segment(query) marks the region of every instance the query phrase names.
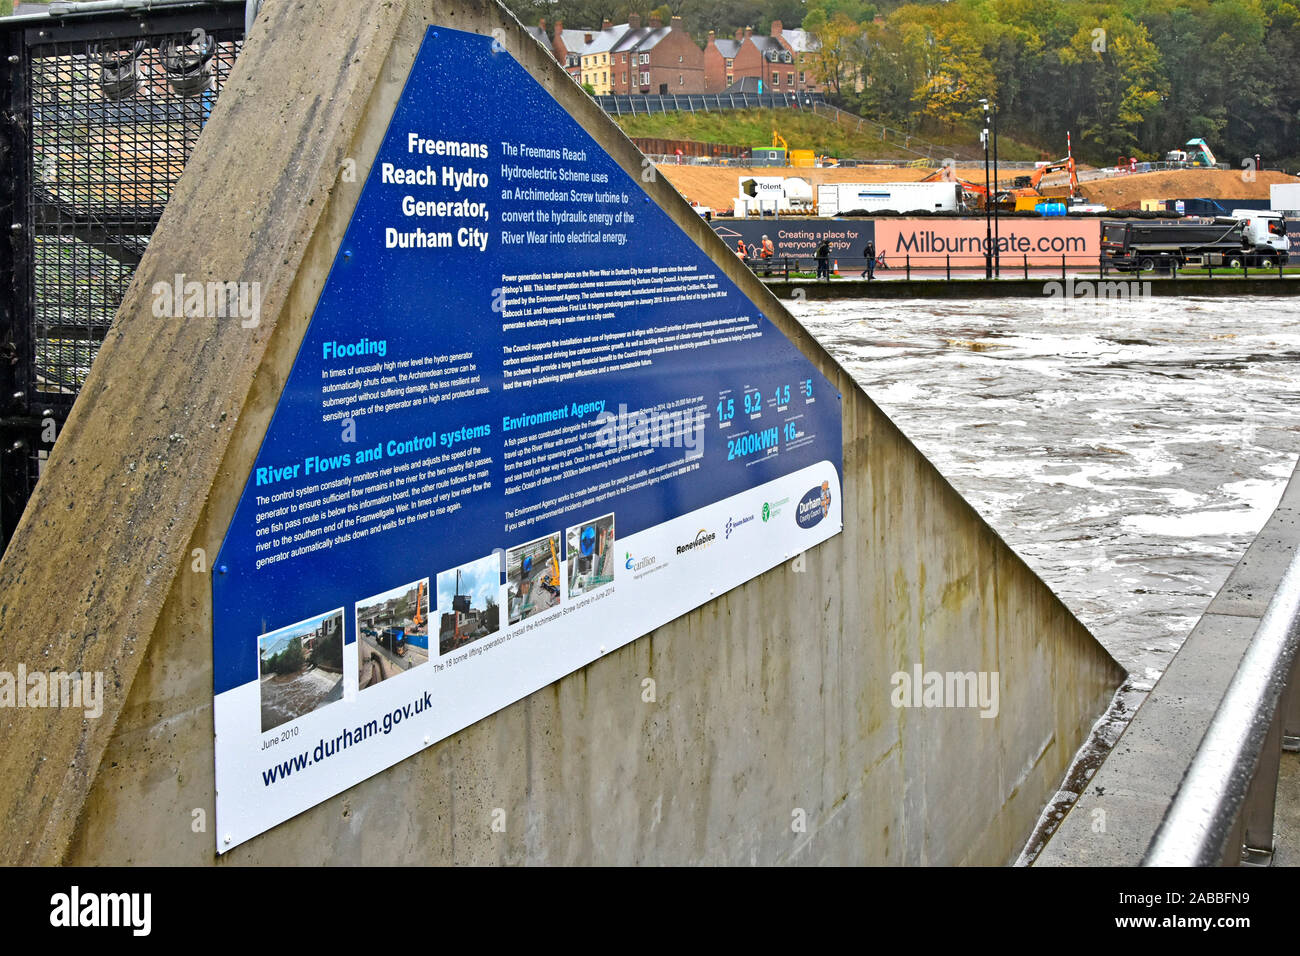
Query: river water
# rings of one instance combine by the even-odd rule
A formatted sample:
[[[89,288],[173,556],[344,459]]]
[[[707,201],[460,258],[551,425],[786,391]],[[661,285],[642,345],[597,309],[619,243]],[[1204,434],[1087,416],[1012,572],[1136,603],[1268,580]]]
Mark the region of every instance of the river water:
[[[792,310],[950,481],[1063,600],[1129,674],[1120,710],[1129,712],[1149,690],[1278,501],[1300,451],[1300,331],[1292,298],[1152,298],[1118,302],[1048,299],[793,302]]]

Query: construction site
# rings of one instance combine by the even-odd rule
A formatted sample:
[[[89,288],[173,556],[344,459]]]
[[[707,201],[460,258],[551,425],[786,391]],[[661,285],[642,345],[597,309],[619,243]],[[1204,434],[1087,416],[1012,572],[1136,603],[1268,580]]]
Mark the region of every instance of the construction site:
[[[1124,161],[1110,167],[1097,167],[1076,161],[1067,132],[1064,137],[1065,155],[1055,160],[1015,160],[987,166],[983,160],[924,157],[862,161],[820,154],[821,139],[813,141],[810,148],[795,148],[774,126],[769,147],[648,140],[642,148],[677,149],[681,155],[656,167],[691,205],[714,216],[771,215],[834,215],[854,212],[854,206],[823,201],[838,186],[947,182],[960,186],[955,209],[942,208],[936,211],[983,213],[991,195],[1000,212],[1058,213],[1038,209],[1055,201],[1067,201],[1072,212],[1149,211],[1155,203],[1182,197],[1236,200],[1268,200],[1271,185],[1300,183],[1300,178],[1278,170],[1256,169],[1252,158],[1243,169],[1221,161],[1203,140],[1195,137],[1157,162]],[[863,212],[909,213],[931,209],[903,208],[893,205],[863,206]]]
[[[429,660],[428,632],[429,603],[429,583],[427,578],[374,597],[366,602],[358,602],[356,615],[359,650],[359,688],[364,689],[425,663]]]
[[[440,609],[439,654],[444,655],[497,632],[500,626],[500,610],[497,598],[499,590],[499,558],[495,555],[490,555],[456,569],[438,574],[438,605]]]
[[[558,533],[509,550],[507,554],[507,575],[509,610],[509,622],[513,624],[559,605],[561,598],[561,574],[559,560],[560,539]]]

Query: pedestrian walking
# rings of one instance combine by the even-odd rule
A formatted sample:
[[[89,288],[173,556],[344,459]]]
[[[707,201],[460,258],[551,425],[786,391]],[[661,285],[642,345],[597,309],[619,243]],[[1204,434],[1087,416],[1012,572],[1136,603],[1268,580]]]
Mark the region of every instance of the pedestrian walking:
[[[874,279],[874,272],[877,260],[875,247],[873,241],[868,241],[865,246],[863,251],[866,267],[861,275],[869,280]]]

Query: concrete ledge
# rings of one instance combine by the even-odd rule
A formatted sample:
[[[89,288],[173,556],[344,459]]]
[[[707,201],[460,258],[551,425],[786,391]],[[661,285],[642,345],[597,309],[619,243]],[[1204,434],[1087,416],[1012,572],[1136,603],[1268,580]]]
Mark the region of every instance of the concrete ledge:
[[[1257,625],[1300,542],[1300,470],[1298,466],[1272,516],[1232,572],[1100,768],[1035,861],[1035,866],[1107,865],[1138,866],[1160,824],[1256,630]]]
[[[763,280],[769,290],[780,299],[802,298],[819,300],[840,299],[946,299],[1044,297],[1044,284],[1062,281],[1060,274],[1035,277],[993,280],[983,279],[895,279],[868,281],[855,278],[834,279],[829,282],[812,280]],[[1130,283],[1136,281],[1150,281],[1150,295],[1164,297],[1181,296],[1300,295],[1300,276],[1280,278],[1159,278],[1139,280],[1132,276],[1113,274],[1105,279],[1089,279],[1085,276],[1075,276],[1076,284],[1085,281]]]

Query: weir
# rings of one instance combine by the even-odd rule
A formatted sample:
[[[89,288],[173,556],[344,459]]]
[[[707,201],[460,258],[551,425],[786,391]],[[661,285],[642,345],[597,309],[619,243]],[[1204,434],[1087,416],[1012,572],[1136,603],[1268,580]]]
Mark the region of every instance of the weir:
[[[146,253],[0,567],[0,672],[33,667],[105,674],[101,717],[51,707],[7,710],[0,765],[0,860],[9,863],[672,863],[676,862],[1002,864],[1013,861],[1123,673],[1086,630],[667,183],[644,175],[643,156],[501,6],[473,0],[401,0],[374,7],[324,0],[265,4]],[[662,527],[620,531],[626,496],[685,501],[693,461],[679,458],[679,485],[657,484],[653,468],[577,525],[558,530],[521,515],[519,535],[501,540],[499,514],[477,560],[458,563],[442,604],[445,565],[318,604],[319,615],[233,628],[244,584],[264,574],[231,559],[252,473],[295,396],[299,361],[318,362],[314,333],[338,281],[373,248],[354,242],[369,175],[391,126],[421,95],[407,76],[453,46],[543,89],[631,182],[630,206],[657,229],[661,250],[706,263],[719,277],[718,297],[751,310],[762,336],[691,349],[681,391],[722,371],[737,377],[733,410],[717,388],[703,398],[712,425],[780,414],[780,455],[826,457],[782,475],[765,447],[749,457],[775,475],[751,501],[740,471],[719,471],[739,492],[688,506]],[[415,666],[356,692],[350,663],[321,710],[276,724],[260,685],[280,681],[293,648],[331,644]],[[219,317],[157,318],[149,290],[177,275],[256,283],[262,297],[256,325]],[[412,560],[463,539],[484,474],[477,452],[461,447],[439,512],[411,525]],[[416,270],[373,270],[362,285],[372,296],[353,317],[390,311],[501,324],[492,306],[402,299]],[[818,402],[739,386],[746,367],[775,368],[730,344],[807,371]],[[285,603],[374,574],[359,563],[312,565],[278,593]],[[307,768],[319,743],[322,767],[363,777],[267,814]],[[962,702],[896,694],[898,673],[976,691]],[[381,625],[394,605],[443,636],[423,648]],[[420,737],[420,728],[473,691],[502,701]],[[475,683],[505,653],[554,678]],[[621,595],[669,579],[658,606],[628,607]],[[485,606],[470,581],[501,589],[518,587],[519,601]],[[233,679],[221,662],[230,645],[257,641]],[[427,432],[475,428],[434,406]],[[233,734],[279,756],[230,755]],[[320,721],[382,699],[389,704],[355,720]],[[374,524],[364,538],[402,533],[395,513]],[[388,480],[432,464],[390,460]],[[421,133],[455,140],[430,110]],[[638,370],[632,359],[605,374],[617,384]],[[421,681],[454,666],[433,695]],[[353,768],[383,746],[394,759]],[[359,743],[325,755],[348,732]]]

